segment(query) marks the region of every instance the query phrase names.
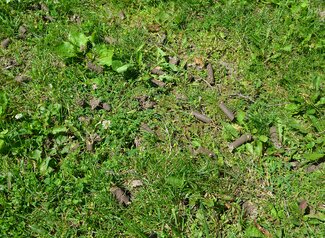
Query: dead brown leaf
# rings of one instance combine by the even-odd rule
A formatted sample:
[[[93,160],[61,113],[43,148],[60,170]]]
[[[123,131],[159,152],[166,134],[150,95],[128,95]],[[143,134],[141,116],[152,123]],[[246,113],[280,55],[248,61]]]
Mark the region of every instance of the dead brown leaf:
[[[198,69],[203,69],[204,68],[204,64],[203,57],[196,57],[192,60],[194,60],[194,64],[196,65]]]

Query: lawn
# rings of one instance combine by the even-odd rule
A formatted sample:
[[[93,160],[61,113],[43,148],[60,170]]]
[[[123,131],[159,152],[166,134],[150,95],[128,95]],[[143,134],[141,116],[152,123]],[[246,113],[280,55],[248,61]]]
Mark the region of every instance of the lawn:
[[[0,237],[253,237],[324,237],[325,225],[325,100],[324,89],[325,3],[321,0],[272,0],[256,1],[234,0],[109,0],[64,0],[60,1],[0,0]]]

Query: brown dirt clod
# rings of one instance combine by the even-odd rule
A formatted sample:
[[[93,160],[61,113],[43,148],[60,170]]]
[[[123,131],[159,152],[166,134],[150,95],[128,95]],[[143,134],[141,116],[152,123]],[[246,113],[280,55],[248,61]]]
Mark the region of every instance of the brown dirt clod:
[[[112,108],[111,107],[108,103],[103,103],[102,106],[103,109],[107,111],[111,111]]]
[[[6,49],[9,45],[11,41],[10,38],[8,38],[4,39],[1,43],[1,47],[4,49]]]
[[[92,71],[98,73],[102,73],[103,71],[103,67],[97,65],[90,62],[87,63],[87,68]]]
[[[133,180],[133,182],[132,180],[130,184],[132,188],[140,187],[143,186],[143,182],[140,180]]]
[[[126,18],[126,16],[124,12],[122,11],[120,11],[118,15],[121,20],[125,20]]]
[[[131,204],[130,198],[123,189],[120,188],[116,186],[115,186],[111,188],[110,191],[114,196],[119,203],[120,205],[124,205],[127,206]]]
[[[21,83],[26,82],[31,80],[31,78],[27,76],[23,75],[18,75],[20,76],[16,76],[15,79],[16,82]]]
[[[26,37],[27,32],[27,28],[24,26],[20,26],[18,30],[19,36],[19,38],[23,38],[22,39]]]
[[[165,74],[165,73],[160,66],[158,66],[154,68],[151,70],[151,73],[157,75],[161,75]]]
[[[169,57],[169,64],[176,65],[178,65],[180,61],[179,60],[176,56],[172,57]]]
[[[92,152],[93,150],[93,141],[89,140],[86,140],[86,147],[87,151]]]
[[[101,99],[93,98],[92,98],[89,103],[89,105],[90,105],[92,110],[94,110],[99,106],[101,101],[99,100]]]
[[[256,219],[258,215],[258,210],[255,204],[250,201],[247,201],[243,203],[242,208],[244,211],[246,216],[251,218],[252,219]]]
[[[140,105],[140,106],[143,110],[150,109],[154,108],[157,103],[153,101],[150,100],[148,96],[144,95],[140,96],[136,97],[136,98],[138,101]]]

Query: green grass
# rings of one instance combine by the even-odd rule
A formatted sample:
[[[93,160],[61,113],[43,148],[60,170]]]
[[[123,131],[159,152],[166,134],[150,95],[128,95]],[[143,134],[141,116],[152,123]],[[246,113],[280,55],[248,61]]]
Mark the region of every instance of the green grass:
[[[185,1],[123,0],[44,1],[49,10],[38,5],[38,1],[0,1],[0,39],[11,38],[8,48],[0,48],[0,237],[149,237],[227,237],[323,237],[325,220],[324,151],[325,146],[324,51],[324,2],[319,0],[257,1],[233,0],[229,1],[195,0]],[[131,193],[131,205],[121,206],[109,191],[115,185]],[[210,86],[206,84],[207,70],[199,70],[190,65],[200,59],[204,64],[211,63],[214,69],[215,85]],[[246,132],[252,134],[254,140],[230,152],[227,145]],[[155,87],[150,80],[153,76],[149,71],[159,65],[166,73],[158,78],[166,83],[165,87]],[[237,114],[235,121],[230,122],[218,107],[222,101]],[[272,126],[276,127],[283,147],[277,150],[270,139],[269,131]],[[92,110],[89,104],[93,97],[111,105],[111,110],[98,109]],[[214,121],[205,125],[190,114],[194,110],[205,114]],[[141,95],[156,103],[153,108],[142,108]],[[87,69],[87,62],[102,64],[102,73]],[[214,153],[215,157],[192,152],[203,146]],[[177,67],[168,63],[168,56],[178,56],[180,63]],[[143,186],[134,188],[130,185],[133,180],[142,180]],[[153,134],[140,129],[143,122],[153,130]],[[21,83],[16,81],[19,75],[31,78]],[[101,139],[94,142],[92,151],[86,146],[96,137]],[[22,38],[18,30],[25,25],[27,32]],[[301,208],[301,200],[307,201],[307,209]],[[110,43],[105,42],[105,36],[115,40]],[[46,20],[46,16],[52,16],[52,21]],[[107,55],[114,50],[112,59]],[[122,10],[126,17],[119,17]]]

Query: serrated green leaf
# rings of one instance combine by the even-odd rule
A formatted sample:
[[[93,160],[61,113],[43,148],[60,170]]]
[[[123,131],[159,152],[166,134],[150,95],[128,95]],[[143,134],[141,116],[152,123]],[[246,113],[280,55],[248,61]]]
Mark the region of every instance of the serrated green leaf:
[[[40,174],[43,176],[49,173],[50,171],[51,173],[52,168],[49,167],[49,163],[51,159],[52,158],[48,157],[41,163],[40,168]]]
[[[309,117],[313,125],[316,129],[319,132],[323,132],[325,129],[325,122],[324,120],[320,120],[316,117],[312,115],[309,115]]]
[[[38,150],[34,150],[31,155],[32,158],[37,160],[41,158],[42,151]]]
[[[293,103],[289,103],[291,104],[288,104],[284,107],[293,114],[296,114],[300,112],[301,106],[297,104]]]
[[[64,43],[57,47],[57,52],[61,57],[68,58],[72,58],[77,56],[77,52],[78,52],[77,48],[72,43],[68,42],[62,42]]]
[[[53,133],[54,135],[59,133],[66,132],[67,132],[67,128],[63,126],[59,127],[54,127],[52,131],[52,135]]]
[[[264,237],[264,236],[255,226],[251,225],[252,226],[247,227],[245,231],[245,237],[255,238]]]
[[[308,162],[312,162],[317,161],[325,156],[325,154],[321,153],[307,153],[309,154],[305,154],[304,157],[307,161],[308,159]]]
[[[268,137],[264,135],[260,135],[262,136],[259,136],[259,140],[265,143],[266,142],[268,141]]]
[[[236,117],[237,120],[239,124],[244,124],[245,116],[246,118],[246,113],[243,111],[241,110],[237,112]]]
[[[166,182],[172,186],[176,188],[182,188],[184,184],[184,180],[182,178],[172,177],[168,177],[167,179],[166,177]]]
[[[0,92],[0,115],[2,115],[5,111],[7,107],[8,103],[8,101],[5,93]]]
[[[309,214],[304,216],[304,217],[306,220],[311,219],[316,219],[320,221],[325,222],[325,214],[320,212],[319,212],[315,214]]]
[[[89,37],[88,37],[84,34],[80,32],[71,32],[68,37],[68,40],[74,45],[78,47],[78,50],[82,49],[86,49],[88,41],[89,41]]]
[[[291,52],[292,50],[292,45],[288,45],[284,47],[283,46],[282,50],[287,52]]]
[[[320,99],[316,104],[316,106],[320,106],[325,105],[325,97],[324,97],[320,98]]]
[[[114,49],[109,49],[105,46],[101,45],[95,49],[98,55],[98,63],[101,65],[112,66],[113,62]]]
[[[123,66],[123,63],[119,60],[114,60],[113,62],[112,60],[112,65],[111,65],[113,70],[116,71],[117,71],[117,69]]]
[[[132,65],[130,64],[126,64],[120,67],[115,70],[117,73],[122,73],[128,70],[128,68]]]
[[[4,140],[0,139],[0,152],[1,150],[4,146],[5,142]]]

